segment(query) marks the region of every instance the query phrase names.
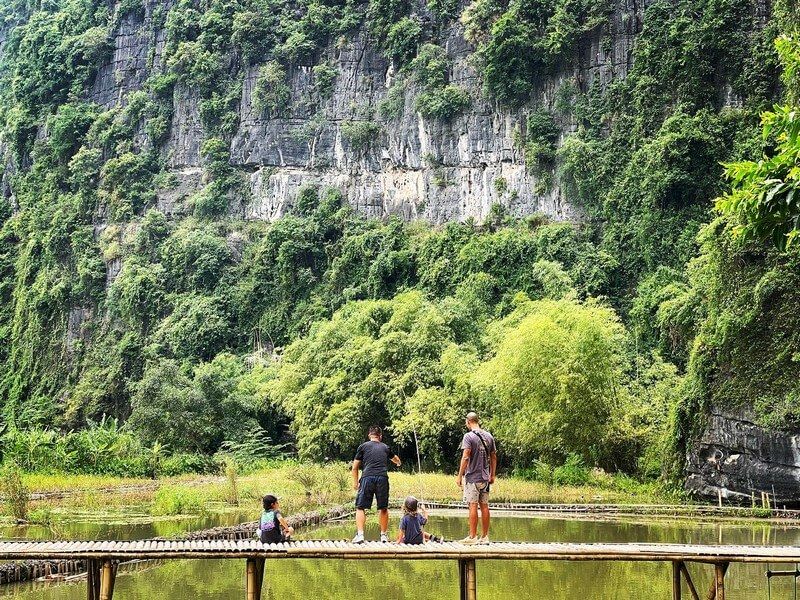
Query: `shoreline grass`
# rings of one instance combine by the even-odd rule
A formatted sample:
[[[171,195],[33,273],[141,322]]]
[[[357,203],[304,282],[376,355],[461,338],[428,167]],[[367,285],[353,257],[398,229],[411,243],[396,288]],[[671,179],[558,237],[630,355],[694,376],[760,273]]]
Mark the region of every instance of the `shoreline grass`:
[[[166,488],[173,497],[173,510],[178,514],[184,514],[183,506],[199,508],[198,498],[202,498],[204,504],[199,510],[223,511],[232,508],[231,475],[230,471],[227,475],[184,475],[151,479],[88,475],[47,474],[37,473],[23,475],[23,482],[31,496],[31,510],[48,506],[63,514],[71,507],[80,513],[99,512],[135,504],[155,513],[163,511],[165,507],[155,508],[158,495],[163,499]],[[307,510],[313,507],[352,501],[354,493],[347,463],[335,463],[324,465],[299,464],[293,460],[267,465],[234,477],[239,510],[259,510],[261,497],[268,492],[281,496],[285,511]],[[686,500],[655,485],[606,475],[589,485],[574,486],[549,484],[512,477],[500,477],[493,488],[492,499],[497,502],[570,504],[587,503],[632,504],[682,504]],[[410,495],[433,501],[459,501],[462,495],[453,475],[440,473],[412,473],[398,471],[390,473],[393,498],[401,498]],[[193,497],[191,502],[181,503],[181,494]]]

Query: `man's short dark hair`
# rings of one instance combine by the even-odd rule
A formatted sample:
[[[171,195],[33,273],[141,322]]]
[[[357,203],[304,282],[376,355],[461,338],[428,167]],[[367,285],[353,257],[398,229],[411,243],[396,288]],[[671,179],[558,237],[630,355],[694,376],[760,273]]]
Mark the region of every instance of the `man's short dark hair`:
[[[376,425],[373,425],[369,427],[369,435],[371,436],[375,436],[382,437],[382,428]]]

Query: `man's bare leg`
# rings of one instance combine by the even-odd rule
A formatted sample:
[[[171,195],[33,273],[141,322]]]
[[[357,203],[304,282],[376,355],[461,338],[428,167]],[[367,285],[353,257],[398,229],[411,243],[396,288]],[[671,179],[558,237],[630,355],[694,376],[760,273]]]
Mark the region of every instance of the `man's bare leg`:
[[[469,503],[469,537],[474,538],[477,536],[478,510],[478,503]]]
[[[481,503],[480,505],[481,513],[482,537],[488,537],[490,526],[490,509],[488,503]]]
[[[388,509],[380,509],[379,512],[379,519],[380,529],[382,534],[386,534],[388,530],[389,518],[389,513]]]
[[[356,524],[358,532],[363,532],[365,527],[366,519],[366,512],[362,509],[356,509]]]

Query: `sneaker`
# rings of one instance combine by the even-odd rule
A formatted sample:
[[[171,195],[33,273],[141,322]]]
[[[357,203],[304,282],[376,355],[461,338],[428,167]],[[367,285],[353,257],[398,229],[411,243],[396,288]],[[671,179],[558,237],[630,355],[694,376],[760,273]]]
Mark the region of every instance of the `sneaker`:
[[[441,537],[435,535],[431,535],[429,539],[430,542],[439,543],[443,543],[444,541],[445,540]]]
[[[389,541],[387,533],[381,533],[380,536],[380,542],[385,543],[386,543]]]
[[[467,545],[472,545],[478,543],[479,539],[478,537],[469,537],[469,536],[459,541],[459,543]]]
[[[489,544],[490,542],[488,535],[480,538],[479,539],[477,543],[480,544]]]
[[[355,537],[353,538],[351,543],[358,544],[364,543],[365,539],[363,533],[357,533]]]

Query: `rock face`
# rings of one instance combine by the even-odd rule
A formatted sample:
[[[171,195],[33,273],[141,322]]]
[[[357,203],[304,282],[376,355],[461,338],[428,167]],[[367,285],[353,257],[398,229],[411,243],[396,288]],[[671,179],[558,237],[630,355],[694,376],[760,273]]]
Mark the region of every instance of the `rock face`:
[[[800,432],[773,431],[756,424],[749,410],[727,411],[714,407],[702,433],[695,441],[687,454],[687,472],[686,489],[695,496],[716,500],[719,493],[726,501],[748,504],[755,498],[757,505],[761,506],[761,490],[774,496],[774,505],[800,506]]]
[[[230,142],[231,162],[245,171],[250,196],[238,204],[245,218],[273,220],[288,212],[300,186],[309,184],[338,186],[354,208],[370,216],[398,215],[405,219],[423,219],[436,223],[473,218],[481,222],[495,203],[504,206],[512,215],[525,215],[540,211],[556,219],[579,218],[551,172],[547,184],[528,172],[518,138],[531,107],[514,111],[503,109],[485,98],[479,75],[468,59],[474,49],[465,40],[458,23],[437,37],[451,61],[449,80],[469,92],[471,104],[463,113],[447,121],[421,118],[413,103],[419,90],[408,81],[401,113],[389,119],[379,116],[378,106],[399,76],[364,31],[325,50],[324,58],[336,72],[332,92],[324,99],[312,97],[312,66],[296,66],[288,73],[292,104],[284,115],[273,117],[253,107],[253,90],[262,64],[250,67],[244,75],[239,111],[240,123]],[[618,0],[607,30],[593,33],[582,41],[575,56],[555,76],[539,81],[532,105],[553,109],[559,89],[565,86],[585,90],[597,82],[601,87],[628,73],[636,34],[640,30],[644,5],[634,0]],[[89,98],[109,108],[125,103],[126,95],[140,88],[150,74],[163,71],[164,32],[156,27],[154,14],[163,10],[163,2],[148,0],[143,15],[125,16],[116,32],[114,57],[99,71]],[[179,86],[176,90],[171,131],[163,150],[165,160],[178,179],[176,188],[159,192],[159,204],[165,212],[179,216],[182,202],[202,185],[200,149],[204,138],[196,91]],[[342,133],[342,124],[360,121],[377,121],[380,132],[363,148],[353,148]],[[563,135],[576,127],[568,115],[558,119]]]

